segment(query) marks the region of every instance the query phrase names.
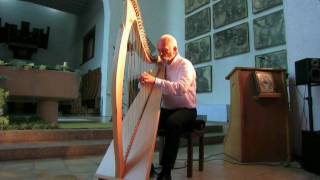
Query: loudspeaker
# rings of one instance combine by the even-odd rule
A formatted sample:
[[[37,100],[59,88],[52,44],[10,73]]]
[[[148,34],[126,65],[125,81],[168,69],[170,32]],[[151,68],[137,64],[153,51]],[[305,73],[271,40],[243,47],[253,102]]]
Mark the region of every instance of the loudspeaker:
[[[296,85],[306,84],[311,83],[320,83],[320,58],[304,58],[306,59],[299,60],[295,62],[295,69]]]
[[[301,164],[304,169],[311,172],[318,174],[320,174],[320,153],[319,155],[320,149],[320,131],[302,131],[302,155]]]

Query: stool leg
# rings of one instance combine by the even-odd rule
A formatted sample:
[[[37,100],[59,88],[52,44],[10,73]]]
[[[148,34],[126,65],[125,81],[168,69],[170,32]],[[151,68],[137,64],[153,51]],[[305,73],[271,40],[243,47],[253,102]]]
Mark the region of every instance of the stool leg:
[[[188,136],[188,145],[187,152],[188,150],[187,154],[188,152],[187,167],[187,175],[188,179],[190,177],[192,177],[192,173],[193,161],[193,148],[192,137],[191,132]]]
[[[203,134],[199,136],[199,171],[203,171],[204,157],[204,138]]]

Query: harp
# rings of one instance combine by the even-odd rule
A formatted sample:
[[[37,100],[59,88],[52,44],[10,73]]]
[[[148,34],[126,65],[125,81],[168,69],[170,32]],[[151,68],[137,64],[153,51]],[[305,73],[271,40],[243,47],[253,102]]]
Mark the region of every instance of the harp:
[[[157,71],[153,71],[155,76],[164,78],[164,71],[157,58],[153,57],[150,50],[148,40],[145,33],[140,9],[137,0],[126,0],[125,4],[126,12],[125,19],[122,25],[121,25],[114,56],[114,68],[112,94],[112,104],[113,112],[112,116],[113,126],[113,140],[110,144],[106,153],[97,169],[96,176],[101,179],[111,179],[115,178],[124,179],[149,179],[149,174],[153,156],[158,125],[160,110],[161,92],[157,89],[150,86],[142,86],[137,94],[136,92],[138,79],[141,73],[153,67]]]

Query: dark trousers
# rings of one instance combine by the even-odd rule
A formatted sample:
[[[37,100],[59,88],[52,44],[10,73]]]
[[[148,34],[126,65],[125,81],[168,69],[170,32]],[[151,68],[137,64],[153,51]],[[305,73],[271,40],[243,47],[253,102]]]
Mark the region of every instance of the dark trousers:
[[[174,165],[177,156],[179,145],[180,138],[181,134],[182,134],[190,129],[193,121],[196,120],[197,113],[196,109],[190,109],[184,108],[176,109],[170,110],[172,109],[164,109],[162,108],[160,113],[159,128],[160,129],[164,129],[165,133],[165,143],[163,149],[163,154],[160,163],[162,167],[168,169],[172,169]]]

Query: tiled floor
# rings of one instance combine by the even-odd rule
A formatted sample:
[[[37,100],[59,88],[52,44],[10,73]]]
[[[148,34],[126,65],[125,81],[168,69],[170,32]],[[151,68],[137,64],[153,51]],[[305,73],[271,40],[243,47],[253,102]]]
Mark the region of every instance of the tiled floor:
[[[299,167],[299,164],[293,162],[286,167],[277,163],[243,165],[235,164],[221,153],[223,152],[223,145],[212,145],[210,146],[206,146],[205,151],[206,160],[203,173],[198,171],[198,161],[194,162],[193,178],[189,179],[202,180],[222,179],[233,180],[268,180],[272,179],[279,180],[320,180],[320,176],[305,171]],[[42,179],[49,180],[71,180],[75,179],[80,180],[88,180],[95,179],[94,174],[100,161],[103,156],[90,156],[92,157],[87,157],[72,159],[56,159],[34,160],[0,162],[0,180],[9,180],[13,179],[34,180]],[[174,170],[172,175],[174,180],[180,180],[187,179],[186,174],[185,162],[186,156],[186,149],[183,148],[179,150],[179,156],[176,165],[176,169]],[[194,157],[197,157],[197,152],[195,152]],[[155,158],[155,164],[157,164],[157,158]]]

